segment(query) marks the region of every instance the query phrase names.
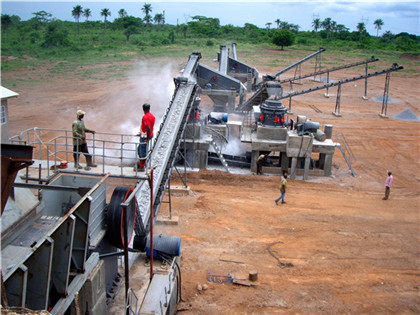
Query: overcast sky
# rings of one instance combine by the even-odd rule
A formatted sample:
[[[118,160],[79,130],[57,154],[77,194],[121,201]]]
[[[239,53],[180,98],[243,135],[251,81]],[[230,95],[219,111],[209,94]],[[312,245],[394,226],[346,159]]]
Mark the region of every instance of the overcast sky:
[[[364,22],[368,32],[372,35],[376,35],[376,30],[373,23],[376,19],[382,19],[384,23],[379,35],[386,31],[390,31],[395,34],[403,32],[420,35],[420,0],[399,1],[393,0],[372,1],[368,0],[360,1],[325,0],[299,1],[249,1],[245,0],[237,1],[173,1],[169,0],[163,1],[154,0],[150,1],[127,0],[123,1],[92,0],[88,1],[24,1],[18,0],[6,1],[2,0],[1,5],[2,14],[19,15],[23,21],[33,17],[33,13],[43,10],[52,14],[55,19],[74,21],[71,12],[73,7],[77,5],[90,9],[92,13],[90,20],[103,20],[99,12],[104,8],[110,9],[111,13],[110,21],[118,17],[118,11],[123,7],[130,16],[145,17],[141,9],[145,3],[150,3],[152,7],[152,15],[164,12],[166,23],[175,25],[191,21],[191,16],[200,15],[215,18],[219,18],[222,25],[231,24],[237,26],[242,26],[246,23],[254,24],[260,27],[265,27],[267,23],[271,22],[273,28],[277,19],[299,25],[301,30],[312,30],[311,24],[314,18],[324,19],[328,17],[355,32],[358,22]]]

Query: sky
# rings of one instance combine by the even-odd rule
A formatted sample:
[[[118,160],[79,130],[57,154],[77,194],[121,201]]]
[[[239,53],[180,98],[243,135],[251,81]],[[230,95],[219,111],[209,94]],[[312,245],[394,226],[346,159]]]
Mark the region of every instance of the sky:
[[[265,28],[267,23],[271,23],[272,28],[276,26],[275,19],[299,25],[301,30],[312,30],[312,21],[316,18],[323,20],[328,17],[353,31],[357,31],[357,24],[361,22],[365,23],[367,31],[372,35],[376,35],[376,30],[373,23],[377,19],[382,19],[384,24],[379,32],[379,36],[386,31],[390,31],[394,34],[405,32],[412,34],[420,35],[420,0],[393,1],[389,0],[376,1],[370,0],[349,1],[339,0],[287,1],[282,0],[272,1],[258,1],[242,0],[224,1],[220,0],[206,1],[189,0],[185,1],[166,0],[136,1],[132,0],[118,1],[97,0],[79,1],[51,1],[47,0],[41,1],[1,0],[1,14],[18,15],[23,21],[34,17],[32,13],[43,10],[52,14],[53,18],[64,20],[74,21],[71,12],[74,6],[81,5],[83,9],[89,8],[92,13],[90,20],[104,20],[100,15],[100,11],[105,8],[111,11],[110,21],[118,17],[118,11],[123,7],[130,16],[145,17],[141,9],[145,3],[150,3],[152,7],[152,16],[157,13],[164,13],[166,23],[174,25],[190,22],[193,16],[200,15],[213,18],[219,18],[221,25],[230,24],[243,27],[246,22]]]

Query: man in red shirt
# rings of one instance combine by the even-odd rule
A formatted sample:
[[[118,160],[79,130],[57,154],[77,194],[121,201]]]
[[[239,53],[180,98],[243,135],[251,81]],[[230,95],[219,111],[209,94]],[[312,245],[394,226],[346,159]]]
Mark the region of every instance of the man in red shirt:
[[[140,143],[138,147],[138,154],[140,158],[138,171],[144,171],[148,148],[149,141],[153,138],[153,131],[155,120],[154,115],[150,113],[150,104],[145,103],[143,106],[144,115],[141,122],[140,133],[139,132],[140,138]]]

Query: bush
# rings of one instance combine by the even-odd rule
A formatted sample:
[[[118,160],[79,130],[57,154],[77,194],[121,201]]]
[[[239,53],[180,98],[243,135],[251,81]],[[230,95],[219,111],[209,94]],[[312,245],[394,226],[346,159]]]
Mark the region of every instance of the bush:
[[[210,46],[208,47],[213,46],[214,46],[214,42],[213,41],[209,39],[209,40],[206,41],[206,46]]]

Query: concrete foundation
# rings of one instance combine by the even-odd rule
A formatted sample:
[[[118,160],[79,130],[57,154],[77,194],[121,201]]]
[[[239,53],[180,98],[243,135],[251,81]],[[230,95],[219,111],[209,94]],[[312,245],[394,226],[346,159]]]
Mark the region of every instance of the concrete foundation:
[[[285,170],[292,179],[298,176],[302,176],[305,181],[311,176],[330,176],[334,151],[337,144],[330,139],[323,141],[318,141],[311,135],[300,136],[294,131],[287,130],[286,128],[272,127],[262,127],[258,126],[257,132],[251,134],[251,146],[252,150],[251,161],[251,171],[256,173],[256,162],[259,156],[263,152],[279,152],[274,155],[269,156],[277,161],[270,167],[264,165],[262,169],[263,173],[278,174],[282,174]],[[319,160],[315,159],[313,153],[319,153]]]
[[[210,145],[208,139],[204,140],[188,140],[180,144],[180,151],[183,155],[185,146],[185,151],[186,158],[188,165],[194,168],[202,169],[206,169],[208,164],[208,151]]]

